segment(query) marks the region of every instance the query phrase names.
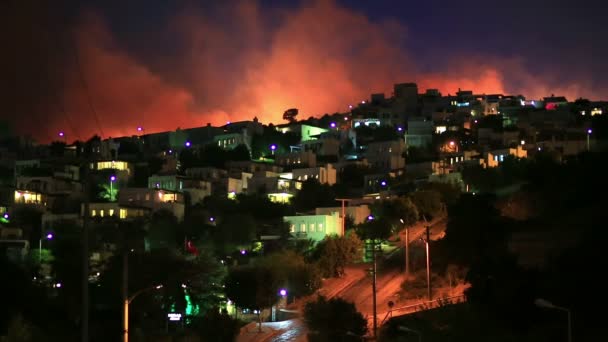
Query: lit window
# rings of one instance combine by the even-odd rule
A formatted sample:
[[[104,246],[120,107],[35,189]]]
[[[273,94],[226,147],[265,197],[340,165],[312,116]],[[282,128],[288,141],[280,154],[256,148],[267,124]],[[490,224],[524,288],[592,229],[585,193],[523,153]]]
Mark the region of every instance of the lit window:
[[[315,224],[313,223],[312,222],[309,226],[309,230],[312,232],[316,231],[315,230]]]
[[[150,195],[148,192],[145,196],[145,200],[148,201],[150,200]]]
[[[119,212],[119,216],[121,219],[125,219],[127,216],[127,211],[124,209],[120,209]]]
[[[100,210],[100,217],[104,217],[104,210]]]
[[[113,216],[114,214],[114,209],[109,209],[109,216]]]
[[[323,225],[324,224],[320,223],[318,225],[318,231],[321,232],[323,231]]]
[[[293,233],[295,232],[295,226],[293,223],[290,227],[290,232]]]
[[[306,224],[302,223],[301,226],[301,232],[306,232]]]
[[[94,209],[91,210],[91,215],[92,217],[96,216],[96,210]]]

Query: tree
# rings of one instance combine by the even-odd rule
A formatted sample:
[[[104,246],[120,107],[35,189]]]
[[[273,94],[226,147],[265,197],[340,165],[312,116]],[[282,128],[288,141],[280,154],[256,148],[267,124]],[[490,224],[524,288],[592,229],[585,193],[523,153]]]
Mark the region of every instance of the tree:
[[[204,250],[196,257],[189,256],[167,249],[159,249],[146,253],[128,252],[128,286],[130,295],[140,290],[152,289],[161,284],[163,289],[153,290],[142,294],[132,303],[133,307],[131,315],[132,322],[140,321],[146,317],[160,320],[165,319],[168,309],[189,316],[201,316],[220,305],[223,280],[225,276],[225,269],[211,254]],[[95,298],[104,305],[120,311],[121,305],[121,293],[123,277],[123,255],[118,254],[110,259],[105,270],[102,274]]]
[[[309,330],[308,339],[313,342],[336,341],[359,341],[367,332],[367,321],[362,314],[357,311],[355,305],[340,298],[334,298],[327,300],[324,296],[319,296],[316,301],[312,301],[307,303],[304,309],[304,320]]]
[[[278,299],[279,286],[273,272],[269,268],[262,266],[241,266],[231,269],[225,283],[225,291],[227,298],[235,302],[237,307],[257,310],[258,314],[259,328],[261,332],[261,310],[268,308],[275,304]]]
[[[363,243],[353,231],[352,233],[342,237],[336,236],[326,236],[317,246],[315,255],[316,253],[317,264],[321,272],[324,277],[332,277],[341,276],[344,272],[344,268],[348,265],[362,258],[362,251]]]
[[[256,261],[257,266],[265,267],[271,270],[277,283],[278,288],[287,288],[289,296],[296,298],[312,294],[321,286],[321,276],[317,267],[313,264],[307,263],[303,256],[290,250],[275,252]]]
[[[148,237],[149,244],[152,249],[172,248],[183,243],[183,241],[178,242],[176,233],[177,219],[173,213],[164,209],[163,210],[159,210],[153,213],[149,224]]]
[[[327,207],[336,206],[335,195],[332,189],[332,187],[326,184],[320,184],[316,179],[309,179],[302,183],[302,187],[292,199],[292,203],[296,211],[303,212],[309,211],[319,207]]]
[[[389,222],[393,226],[393,230],[398,231],[405,226],[410,226],[417,222],[419,218],[419,211],[410,198],[404,197],[399,197],[399,198],[377,202],[373,203],[371,210],[374,217],[381,217]]]
[[[434,217],[439,214],[443,207],[441,200],[441,196],[439,192],[432,190],[422,190],[414,192],[411,196],[411,199],[414,204],[418,210],[420,217],[430,221]]]
[[[197,317],[192,320],[191,327],[198,335],[203,342],[214,342],[235,341],[240,329],[240,322],[236,319],[223,312],[221,312],[217,309],[210,310],[204,317]]]
[[[296,116],[297,116],[299,111],[298,110],[297,108],[293,108],[286,110],[283,114],[283,119],[289,121],[287,122],[292,123],[296,121]]]
[[[386,240],[394,233],[393,226],[390,221],[383,217],[373,218],[374,219],[369,219],[362,223],[357,226],[356,230],[358,236],[365,240]]]

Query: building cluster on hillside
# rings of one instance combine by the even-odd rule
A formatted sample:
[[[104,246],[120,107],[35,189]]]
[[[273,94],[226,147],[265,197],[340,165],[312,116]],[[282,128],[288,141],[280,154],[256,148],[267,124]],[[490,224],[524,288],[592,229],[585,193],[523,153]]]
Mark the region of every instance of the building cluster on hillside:
[[[366,204],[399,192],[403,180],[418,182],[449,182],[466,190],[460,171],[469,164],[488,168],[495,167],[509,158],[525,158],[541,151],[549,151],[564,158],[593,147],[595,141],[589,122],[591,116],[603,114],[608,108],[608,102],[593,102],[581,99],[571,102],[559,95],[531,101],[520,95],[481,94],[460,90],[454,95],[444,95],[433,88],[420,93],[415,83],[395,84],[393,95],[375,94],[350,108],[348,112],[266,126],[255,118],[251,121],[233,122],[220,127],[206,126],[149,134],[139,127],[137,135],[105,139],[93,138],[85,143],[37,145],[19,139],[7,139],[0,148],[1,166],[10,171],[0,181],[0,213],[6,223],[17,208],[26,206],[42,211],[42,228],[49,230],[58,222],[72,220],[80,224],[85,214],[98,223],[106,219],[128,220],[145,216],[162,209],[172,212],[178,220],[182,220],[188,207],[202,202],[206,196],[219,195],[234,198],[241,193],[265,194],[273,201],[286,203],[311,179],[327,185],[342,184],[348,187],[350,201],[345,209],[357,224],[370,214]],[[328,234],[342,234],[344,221],[340,204],[284,219],[289,225],[293,238],[312,238],[318,241]],[[4,229],[0,240],[19,240],[21,233],[13,229]],[[85,213],[85,197],[98,194],[99,200],[92,200]]]

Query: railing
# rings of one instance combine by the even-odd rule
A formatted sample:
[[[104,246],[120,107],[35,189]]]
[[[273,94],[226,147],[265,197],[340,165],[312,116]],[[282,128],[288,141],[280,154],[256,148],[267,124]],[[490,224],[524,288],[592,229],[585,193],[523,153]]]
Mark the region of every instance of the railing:
[[[393,317],[396,313],[400,313],[395,316],[398,316],[418,312],[453,304],[462,303],[466,301],[465,295],[459,295],[457,296],[445,297],[434,300],[422,302],[415,304],[408,305],[392,309],[387,312],[382,320],[379,324],[380,326],[384,324],[388,319]]]

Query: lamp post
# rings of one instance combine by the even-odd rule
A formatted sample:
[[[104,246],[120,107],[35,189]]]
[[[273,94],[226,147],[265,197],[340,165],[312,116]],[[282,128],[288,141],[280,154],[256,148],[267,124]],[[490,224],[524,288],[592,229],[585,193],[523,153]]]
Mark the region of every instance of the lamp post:
[[[536,306],[543,308],[552,309],[562,311],[567,313],[567,323],[568,325],[567,330],[568,338],[568,342],[572,342],[572,327],[571,310],[566,308],[555,305],[552,303],[544,299],[539,298],[534,301],[534,302]]]
[[[128,342],[129,338],[129,305],[136,297],[145,292],[152,290],[156,290],[161,289],[164,285],[159,285],[151,287],[142,289],[136,292],[131,296],[124,299],[123,306],[123,342]]]
[[[403,326],[399,325],[401,326],[398,326],[398,330],[403,332],[407,332],[416,334],[418,337],[418,341],[421,342],[422,340],[422,333],[419,331]]]
[[[274,155],[275,153],[276,148],[277,150],[277,145],[275,144],[271,144],[270,146],[271,154]]]
[[[587,131],[587,137],[586,141],[587,147],[587,151],[591,150],[590,149],[590,135],[592,134],[592,130],[590,127]]]
[[[431,301],[432,299],[431,289],[430,268],[430,252],[429,248],[430,238],[430,228],[427,224],[426,229],[426,239],[424,238],[420,239],[425,243],[426,257],[426,266],[427,286],[427,290],[428,300]]]
[[[113,184],[116,180],[116,176],[115,175],[111,175],[113,176],[110,176],[110,201],[112,201],[113,197]]]
[[[409,254],[409,228],[405,226],[405,239],[404,243],[405,253],[405,272],[406,276],[409,276],[410,272],[410,264],[409,259],[410,261]],[[400,219],[400,222],[405,225],[404,219]]]
[[[39,264],[41,264],[42,256],[42,243],[43,237],[41,236],[39,240]],[[48,240],[52,240],[54,236],[52,233],[48,233],[46,236],[47,241]]]

